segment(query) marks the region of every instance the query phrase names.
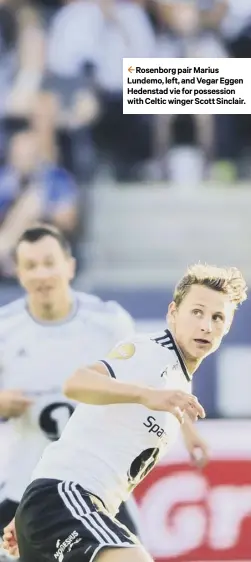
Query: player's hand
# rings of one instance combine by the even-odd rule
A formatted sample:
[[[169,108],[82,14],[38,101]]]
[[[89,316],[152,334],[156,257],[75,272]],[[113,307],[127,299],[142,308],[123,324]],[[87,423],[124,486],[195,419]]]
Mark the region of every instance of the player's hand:
[[[192,464],[198,468],[203,468],[209,461],[209,448],[207,442],[199,435],[197,431],[192,432],[184,433],[183,434],[184,443],[189,454]]]
[[[2,548],[7,551],[9,555],[17,557],[19,557],[19,552],[16,533],[15,524],[15,519],[13,519],[4,529]]]
[[[198,400],[194,395],[178,390],[163,390],[147,389],[142,403],[151,410],[170,412],[172,414],[177,418],[180,423],[183,423],[185,414],[187,414],[192,421],[196,421],[198,417],[203,418],[205,417],[205,412]]]
[[[9,418],[14,417],[18,417],[24,413],[27,409],[29,407],[32,405],[33,401],[29,398],[24,395],[22,391],[16,390],[4,390],[0,392],[0,413],[1,417]]]

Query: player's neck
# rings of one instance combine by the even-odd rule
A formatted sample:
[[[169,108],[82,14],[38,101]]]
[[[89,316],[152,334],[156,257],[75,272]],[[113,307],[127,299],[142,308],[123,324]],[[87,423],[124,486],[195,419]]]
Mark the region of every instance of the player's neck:
[[[190,376],[192,377],[195,372],[196,371],[203,360],[202,358],[199,359],[187,356],[187,354],[185,353],[177,340],[175,340],[177,346],[184,362],[187,370]]]
[[[203,359],[193,359],[187,358],[182,352],[182,356],[188,372],[191,377],[192,377],[196,370],[197,370]]]
[[[39,321],[58,321],[66,319],[69,315],[72,309],[73,305],[73,300],[72,296],[70,292],[62,296],[58,300],[51,303],[39,303],[35,302],[29,297],[28,302],[29,311],[32,317]]]
[[[187,355],[183,350],[181,345],[179,343],[175,337],[174,333],[170,329],[170,326],[168,329],[170,330],[174,339],[177,347],[186,367],[187,370],[190,376],[192,377],[196,370],[197,370],[203,359],[197,359],[189,357]]]

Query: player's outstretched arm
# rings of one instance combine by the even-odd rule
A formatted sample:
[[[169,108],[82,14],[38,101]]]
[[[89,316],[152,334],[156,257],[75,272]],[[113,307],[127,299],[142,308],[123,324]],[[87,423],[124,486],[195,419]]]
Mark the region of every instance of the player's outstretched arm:
[[[209,447],[207,441],[202,437],[197,429],[189,417],[185,415],[184,420],[182,427],[182,431],[184,443],[187,450],[189,454],[192,464],[200,468],[203,468],[209,462],[210,458]]]
[[[109,376],[106,366],[102,363],[98,363],[91,367],[80,369],[66,381],[63,390],[66,396],[73,400],[88,404],[99,405],[117,404],[122,403],[140,404],[151,410],[167,411],[176,416],[182,424],[184,415],[185,411],[191,419],[195,421],[198,417],[205,417],[205,413],[203,408],[199,403],[196,397],[192,395],[179,390],[162,390],[151,388],[135,383],[131,384],[122,382]]]

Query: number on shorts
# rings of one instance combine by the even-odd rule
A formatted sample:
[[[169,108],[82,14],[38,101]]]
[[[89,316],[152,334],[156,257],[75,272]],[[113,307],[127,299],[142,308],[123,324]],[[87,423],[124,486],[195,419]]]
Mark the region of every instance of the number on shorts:
[[[140,455],[134,459],[128,472],[128,481],[130,489],[132,489],[142,480],[143,480],[158,461],[160,450],[159,448],[149,448],[140,453]]]
[[[60,402],[56,402],[58,403],[53,403],[44,408],[41,413],[39,419],[39,425],[42,430],[46,435],[46,437],[52,441],[58,440],[66,424],[69,420],[75,408],[70,403]]]

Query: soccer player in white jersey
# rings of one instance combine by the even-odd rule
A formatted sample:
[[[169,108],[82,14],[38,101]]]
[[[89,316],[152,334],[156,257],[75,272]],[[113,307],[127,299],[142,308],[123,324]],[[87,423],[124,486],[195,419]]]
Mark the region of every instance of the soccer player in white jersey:
[[[24,491],[30,480],[32,471],[39,459],[45,446],[50,442],[57,439],[75,407],[75,403],[62,394],[63,383],[78,366],[92,363],[111,349],[119,339],[129,336],[134,330],[134,323],[130,315],[115,302],[104,302],[94,296],[70,290],[70,281],[74,278],[75,264],[67,242],[58,230],[46,225],[42,225],[26,230],[21,237],[16,250],[17,273],[21,284],[27,292],[27,297],[18,300],[0,309],[0,417],[8,418],[13,430],[14,442],[10,444],[10,451],[5,488],[5,499],[0,505],[0,529],[4,528],[12,519]]]
[[[70,289],[70,282],[74,275],[75,265],[67,242],[57,229],[42,224],[23,233],[16,249],[17,271],[19,279],[27,293],[27,298],[20,299],[0,309],[0,344],[1,352],[0,395],[0,417],[8,417],[15,440],[11,443],[5,490],[5,500],[0,503],[0,532],[13,518],[24,490],[30,481],[31,473],[45,447],[50,441],[58,438],[64,425],[73,411],[74,404],[62,395],[61,388],[66,377],[80,365],[91,363],[110,350],[118,340],[127,336],[134,331],[134,324],[130,315],[115,302],[104,303],[95,296],[75,292]],[[197,447],[201,452],[202,463],[207,461],[207,447],[193,427],[188,426],[184,428],[185,444],[192,458]],[[132,497],[128,505],[121,504],[119,518],[134,532],[139,532],[135,506]]]
[[[204,358],[217,349],[230,328],[236,308],[246,299],[246,283],[237,268],[223,269],[208,266],[195,265],[189,269],[176,288],[173,301],[168,308],[168,329],[161,334],[147,335],[136,335],[119,343],[106,357],[91,366],[78,369],[65,383],[64,390],[68,398],[80,402],[58,441],[47,447],[33,474],[32,482],[25,492],[16,514],[15,522],[5,530],[4,547],[12,553],[18,547],[23,562],[52,562],[56,560],[72,562],[151,562],[151,558],[136,538],[114,518],[119,506],[166,452],[177,436],[182,420],[187,416],[194,420],[205,415],[203,408],[190,392],[192,376]]]

